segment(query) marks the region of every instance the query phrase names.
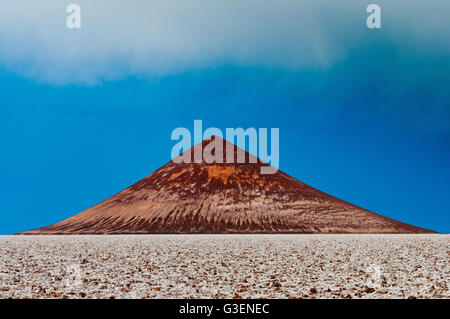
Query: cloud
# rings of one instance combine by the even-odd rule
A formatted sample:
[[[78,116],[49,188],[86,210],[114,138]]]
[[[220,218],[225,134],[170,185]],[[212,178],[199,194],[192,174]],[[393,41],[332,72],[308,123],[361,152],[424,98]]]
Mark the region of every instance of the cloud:
[[[446,0],[422,1],[411,0],[395,1],[376,1],[382,6],[382,30],[368,30],[365,25],[367,3],[357,0],[341,1],[305,0],[146,0],[123,1],[109,0],[74,0],[70,1],[50,0],[14,0],[0,10],[0,65],[21,75],[43,82],[58,84],[94,84],[131,75],[150,77],[173,74],[190,70],[215,67],[226,64],[283,68],[293,71],[307,69],[328,69],[341,62],[361,48],[374,46],[388,42],[406,56],[448,55],[450,51],[450,41],[446,35],[450,28],[450,20],[446,18],[450,10],[450,2]],[[66,6],[73,2],[78,3],[82,10],[82,28],[78,30],[66,28]]]

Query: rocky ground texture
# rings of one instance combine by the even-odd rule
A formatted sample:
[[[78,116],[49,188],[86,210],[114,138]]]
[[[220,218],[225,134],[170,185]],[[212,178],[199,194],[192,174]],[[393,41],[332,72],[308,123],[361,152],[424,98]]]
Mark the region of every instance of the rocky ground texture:
[[[0,236],[0,298],[449,298],[450,262],[450,235],[291,235],[116,235]]]

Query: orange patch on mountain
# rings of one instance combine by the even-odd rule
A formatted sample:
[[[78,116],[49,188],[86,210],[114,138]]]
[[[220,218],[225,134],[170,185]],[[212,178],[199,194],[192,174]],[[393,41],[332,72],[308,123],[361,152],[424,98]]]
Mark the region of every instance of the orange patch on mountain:
[[[239,172],[234,167],[224,166],[220,166],[212,165],[210,166],[206,166],[205,168],[207,169],[208,173],[208,180],[210,180],[213,178],[228,179],[229,176],[234,173]]]

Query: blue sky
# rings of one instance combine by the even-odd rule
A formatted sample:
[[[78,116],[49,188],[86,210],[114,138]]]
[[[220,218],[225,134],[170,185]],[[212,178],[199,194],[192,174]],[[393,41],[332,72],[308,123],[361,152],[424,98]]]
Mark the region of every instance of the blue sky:
[[[93,3],[80,1],[83,20],[80,32],[65,29],[65,2],[45,0],[37,11],[42,15],[24,12],[13,4],[0,14],[0,146],[1,184],[0,234],[7,234],[47,225],[71,216],[112,195],[147,175],[170,160],[172,129],[182,126],[192,129],[194,119],[203,119],[203,127],[280,127],[280,169],[314,187],[383,215],[440,232],[450,232],[450,56],[449,23],[446,15],[450,6],[446,1],[399,1],[395,4],[381,0],[383,29],[371,31],[365,27],[365,3],[350,0],[345,6],[332,6],[326,2],[261,1],[257,8],[255,2],[193,1],[192,6],[175,10],[182,2],[134,1],[123,18],[124,5],[114,1],[110,2],[110,11],[101,10],[104,1]],[[150,18],[142,20],[141,12],[146,12]]]

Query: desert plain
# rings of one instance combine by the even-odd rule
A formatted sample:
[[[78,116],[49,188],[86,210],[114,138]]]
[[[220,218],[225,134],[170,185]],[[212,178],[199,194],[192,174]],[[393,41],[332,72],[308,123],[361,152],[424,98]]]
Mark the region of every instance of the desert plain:
[[[243,235],[56,235],[0,236],[0,298],[449,298],[450,262],[450,235],[436,234],[404,235],[351,235],[247,234]]]

